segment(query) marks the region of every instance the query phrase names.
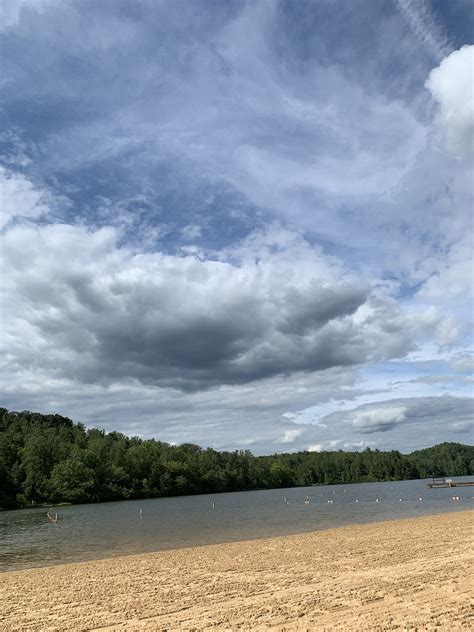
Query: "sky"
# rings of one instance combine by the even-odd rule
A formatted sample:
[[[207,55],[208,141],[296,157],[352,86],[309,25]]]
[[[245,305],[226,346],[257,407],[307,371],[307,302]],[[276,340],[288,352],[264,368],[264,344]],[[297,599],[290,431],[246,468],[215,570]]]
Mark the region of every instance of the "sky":
[[[473,443],[473,357],[474,7],[468,0],[0,0],[1,117],[0,148],[1,214],[1,375],[3,407],[61,414],[92,427],[179,444],[191,443],[223,450],[249,449],[255,454],[295,451],[394,449],[406,452],[445,441]]]

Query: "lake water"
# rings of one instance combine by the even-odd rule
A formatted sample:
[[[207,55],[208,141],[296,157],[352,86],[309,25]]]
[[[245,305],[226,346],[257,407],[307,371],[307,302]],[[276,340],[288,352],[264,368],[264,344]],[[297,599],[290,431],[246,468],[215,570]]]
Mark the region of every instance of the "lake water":
[[[347,525],[465,510],[473,507],[474,487],[429,490],[427,480],[341,485],[216,494],[80,505],[58,508],[59,520],[57,525],[48,521],[45,508],[0,512],[0,570],[4,571],[142,552],[243,540],[313,531]],[[459,496],[459,501],[453,501],[452,496]],[[304,503],[307,495],[311,503]]]

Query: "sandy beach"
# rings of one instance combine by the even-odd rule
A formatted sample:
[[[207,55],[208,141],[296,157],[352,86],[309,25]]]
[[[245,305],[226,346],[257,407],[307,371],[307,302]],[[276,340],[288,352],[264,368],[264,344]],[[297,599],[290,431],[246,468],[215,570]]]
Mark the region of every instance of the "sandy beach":
[[[0,574],[0,630],[202,630],[206,629],[283,630],[474,630],[472,610],[473,570],[473,511],[349,527],[298,535],[154,553]]]

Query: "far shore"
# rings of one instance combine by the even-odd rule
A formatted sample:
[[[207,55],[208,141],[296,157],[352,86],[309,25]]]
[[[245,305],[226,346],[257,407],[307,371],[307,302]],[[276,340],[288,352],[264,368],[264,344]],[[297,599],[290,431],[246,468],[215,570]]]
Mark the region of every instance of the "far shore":
[[[4,573],[0,577],[0,631],[32,630],[247,630],[464,630],[474,629],[474,619],[469,601],[473,583],[473,534],[474,510],[365,525],[359,525],[296,535],[167,551]]]

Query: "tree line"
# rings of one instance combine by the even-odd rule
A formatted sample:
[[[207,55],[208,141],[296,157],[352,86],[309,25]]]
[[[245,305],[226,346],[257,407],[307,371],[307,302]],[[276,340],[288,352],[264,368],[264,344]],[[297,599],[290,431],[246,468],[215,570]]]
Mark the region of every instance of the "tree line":
[[[441,476],[471,475],[474,471],[474,447],[455,443],[446,443],[407,454],[396,451],[365,450],[361,452],[303,452],[254,457],[249,450],[225,452],[190,444],[172,445],[159,441],[128,437],[121,433],[90,429],[59,415],[44,415],[27,411],[14,413],[0,407],[0,509],[18,508],[38,504],[80,503],[217,492],[252,490],[285,487],[378,481],[388,481]]]

